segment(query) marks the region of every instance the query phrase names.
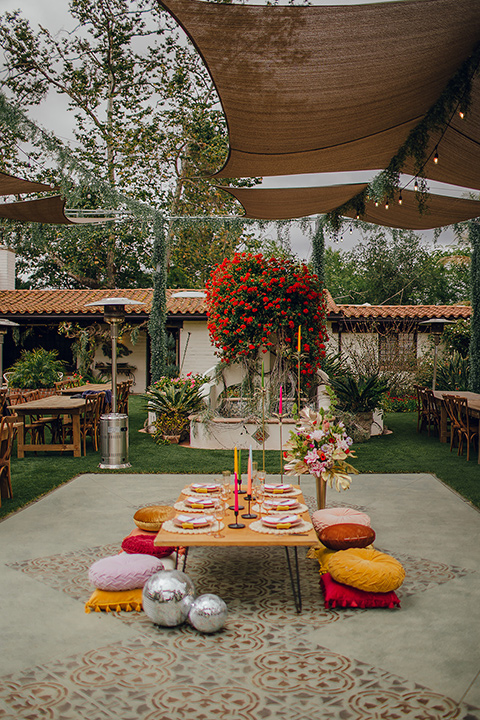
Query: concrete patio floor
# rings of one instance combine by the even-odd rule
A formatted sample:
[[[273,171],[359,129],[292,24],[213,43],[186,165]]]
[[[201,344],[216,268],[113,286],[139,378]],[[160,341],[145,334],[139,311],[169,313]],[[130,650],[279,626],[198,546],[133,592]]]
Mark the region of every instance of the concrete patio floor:
[[[203,636],[188,625],[175,628],[158,628],[142,613],[84,613],[84,605],[91,591],[87,578],[88,566],[100,557],[117,552],[124,537],[134,528],[132,517],[138,507],[150,503],[172,503],[186,484],[211,478],[206,476],[83,474],[0,524],[0,575],[4,598],[1,618],[0,719],[101,720],[151,720],[284,718],[290,720],[392,720],[396,718],[480,720],[480,513],[431,475],[356,475],[348,493],[327,492],[327,505],[345,505],[367,511],[377,535],[375,546],[397,557],[405,566],[407,578],[399,592],[401,610],[325,610],[318,582],[318,564],[299,552],[304,608],[300,616],[295,611],[283,551],[198,548],[190,552],[187,571],[199,592],[214,592],[226,600],[230,615],[222,633]],[[314,497],[313,478],[301,478],[304,495]]]

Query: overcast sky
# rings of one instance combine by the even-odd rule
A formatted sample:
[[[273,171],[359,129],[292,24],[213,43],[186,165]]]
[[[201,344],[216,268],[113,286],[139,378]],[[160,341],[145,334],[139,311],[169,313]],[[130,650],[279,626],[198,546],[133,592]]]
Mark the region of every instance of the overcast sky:
[[[64,29],[70,31],[73,27],[73,22],[68,10],[68,0],[0,0],[0,12],[11,11],[19,8],[23,16],[29,20],[33,27],[40,24],[46,27],[54,34]],[[71,131],[74,114],[66,112],[66,100],[51,93],[47,103],[30,113],[32,118],[44,127],[54,132],[66,142],[74,143]],[[268,187],[303,187],[313,185],[326,185],[370,181],[376,172],[335,173],[268,178],[264,178],[264,185]],[[292,249],[303,258],[308,258],[310,251],[310,243],[299,228],[292,227],[291,235]],[[343,243],[333,244],[332,240],[327,241],[334,247],[349,249],[360,239],[355,230],[353,234],[345,232]],[[430,189],[435,192],[460,196],[464,193],[464,190],[439,184],[429,183]],[[352,0],[312,0],[312,5],[346,5],[361,4]],[[452,232],[444,231],[440,237],[440,244],[444,245],[453,244]],[[420,234],[427,244],[431,244],[434,232],[425,232]],[[286,0],[281,0],[280,4],[288,4]],[[365,0],[366,4],[376,0]],[[257,0],[254,4],[262,4]],[[395,0],[384,0],[388,2]]]

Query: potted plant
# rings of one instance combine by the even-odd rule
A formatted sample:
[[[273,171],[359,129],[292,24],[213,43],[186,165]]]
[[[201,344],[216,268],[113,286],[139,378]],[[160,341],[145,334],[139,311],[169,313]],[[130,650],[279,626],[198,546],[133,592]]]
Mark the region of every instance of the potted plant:
[[[43,348],[37,348],[30,351],[24,350],[19,358],[9,370],[9,387],[21,389],[40,389],[47,390],[53,394],[55,390],[55,383],[59,381],[63,376],[64,366],[62,361],[58,360],[58,354],[56,350],[47,350]]]
[[[361,427],[365,429],[369,438],[373,415],[374,410],[381,405],[382,398],[388,390],[388,381],[375,373],[367,376],[362,376],[356,377],[351,373],[346,373],[343,376],[331,379],[330,382],[335,392],[337,399],[339,408],[344,411],[352,413]]]
[[[202,375],[194,375],[190,373],[186,376],[173,378],[163,377],[149,388],[144,397],[147,399],[147,411],[156,413],[155,430],[154,436],[157,442],[159,439],[169,442],[179,442],[189,423],[189,415],[203,409],[205,404],[200,390],[207,379]]]

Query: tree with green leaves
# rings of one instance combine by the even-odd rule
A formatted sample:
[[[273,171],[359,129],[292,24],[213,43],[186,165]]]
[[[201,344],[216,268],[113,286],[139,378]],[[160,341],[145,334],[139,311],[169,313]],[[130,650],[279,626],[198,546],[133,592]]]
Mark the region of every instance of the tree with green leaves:
[[[91,181],[79,188],[66,171],[59,179],[62,168],[36,150],[27,149],[31,165],[28,176],[60,184],[70,206],[87,211],[96,208],[124,210],[120,204],[113,208],[102,191],[103,183],[172,216],[233,212],[237,204],[229,195],[217,192],[209,179],[197,179],[220,167],[227,150],[226,126],[213,83],[192,45],[181,34],[172,18],[155,3],[142,0],[70,0],[72,30],[56,34],[42,27],[37,30],[17,11],[0,16],[0,43],[3,50],[3,89],[17,106],[27,111],[48,102],[51,92],[66,98],[68,111],[74,115],[73,136],[76,144],[70,153],[93,172]],[[61,227],[18,230],[9,223],[2,228],[3,240],[20,254],[20,270],[28,267],[29,283],[70,287],[108,287],[152,284],[152,225],[143,218],[121,222],[110,222],[99,228]],[[172,223],[168,230],[169,263],[182,268],[188,281],[195,285],[199,281],[198,260],[188,251],[196,244],[210,251],[210,265],[222,260],[224,249],[232,250],[242,233],[238,226],[223,232],[199,230],[192,224],[185,233]],[[0,120],[2,161],[0,169],[20,174],[26,163],[12,148],[22,146],[21,134],[1,116]]]
[[[427,249],[413,231],[387,229],[365,225],[362,229],[363,240],[350,251],[344,252],[327,248],[325,262],[326,285],[335,300],[340,303],[362,304],[362,303],[395,305],[418,304],[450,304],[468,301],[470,284],[469,277],[469,252],[463,248],[456,250]]]

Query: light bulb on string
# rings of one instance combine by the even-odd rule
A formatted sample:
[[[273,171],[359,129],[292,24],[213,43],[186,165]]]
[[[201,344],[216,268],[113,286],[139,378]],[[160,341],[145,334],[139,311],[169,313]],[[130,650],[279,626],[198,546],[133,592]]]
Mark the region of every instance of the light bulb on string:
[[[350,234],[353,234],[353,227],[351,224],[349,230]]]
[[[385,205],[385,209],[388,210],[389,208],[389,204],[388,200],[386,200]]]
[[[400,192],[398,200],[398,204],[401,205],[402,205],[403,200],[401,192]]]
[[[463,110],[459,110],[459,117],[462,119],[464,119],[464,114]]]
[[[343,233],[340,238],[340,242],[343,242],[344,240],[344,238]]]
[[[434,156],[433,161],[436,164],[438,164],[439,157],[438,156],[438,151],[436,147]]]
[[[379,205],[378,201],[375,201],[375,207],[378,207]]]
[[[415,179],[414,187],[414,191],[417,192],[419,188],[417,179]]]
[[[357,221],[358,220],[360,219],[360,215],[358,213],[356,216]]]

